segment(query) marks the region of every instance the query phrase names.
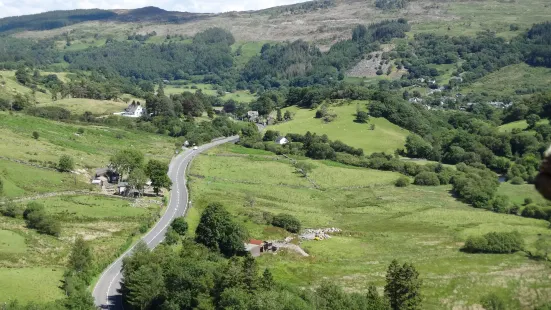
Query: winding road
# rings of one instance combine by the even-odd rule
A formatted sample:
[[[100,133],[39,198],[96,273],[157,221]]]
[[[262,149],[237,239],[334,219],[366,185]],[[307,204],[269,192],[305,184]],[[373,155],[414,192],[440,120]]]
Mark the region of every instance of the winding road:
[[[154,248],[164,240],[166,231],[173,219],[184,215],[188,207],[188,193],[186,185],[186,170],[190,162],[201,152],[224,143],[235,142],[240,138],[237,136],[233,136],[202,145],[196,150],[187,150],[173,158],[170,164],[168,174],[173,183],[169,204],[167,210],[155,225],[142,239],[147,244],[149,248]],[[105,309],[123,309],[122,302],[122,296],[118,293],[122,276],[122,262],[123,258],[131,254],[134,247],[133,246],[118,258],[104,270],[94,288],[93,295],[96,306]]]

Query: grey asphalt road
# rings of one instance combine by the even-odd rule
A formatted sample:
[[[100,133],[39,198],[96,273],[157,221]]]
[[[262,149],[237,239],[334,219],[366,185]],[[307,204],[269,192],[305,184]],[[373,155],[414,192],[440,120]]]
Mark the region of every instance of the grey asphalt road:
[[[142,239],[150,248],[154,248],[164,240],[166,231],[173,219],[184,215],[188,206],[189,199],[186,184],[186,169],[195,156],[204,151],[221,144],[230,142],[234,142],[238,140],[238,136],[235,136],[215,141],[201,146],[196,150],[187,150],[172,159],[169,168],[169,176],[173,183],[169,205],[165,213],[155,225]],[[123,254],[109,266],[104,271],[100,277],[93,291],[93,296],[97,307],[105,309],[122,309],[122,299],[118,292],[122,276],[121,272],[122,268],[122,261],[125,256],[131,255],[133,247]]]

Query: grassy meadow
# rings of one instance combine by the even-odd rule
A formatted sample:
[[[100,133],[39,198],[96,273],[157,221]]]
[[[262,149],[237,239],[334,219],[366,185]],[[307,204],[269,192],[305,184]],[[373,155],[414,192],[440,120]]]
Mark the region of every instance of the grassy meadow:
[[[61,155],[66,154],[70,155],[74,158],[77,168],[97,168],[106,164],[110,156],[118,150],[129,148],[137,148],[149,157],[163,158],[164,160],[169,161],[174,151],[174,139],[166,136],[151,134],[136,130],[93,125],[78,125],[65,123],[19,114],[0,113],[0,156],[15,158],[26,161],[32,161],[45,164],[49,162],[56,163]],[[34,131],[38,132],[40,136],[37,140],[31,136]],[[84,134],[78,134],[79,127],[84,129]]]
[[[276,279],[307,288],[318,285],[326,279],[342,284],[348,291],[365,291],[368,283],[373,283],[382,290],[386,268],[392,259],[411,262],[417,267],[423,280],[424,309],[474,309],[483,295],[493,292],[506,297],[526,308],[551,299],[551,281],[548,276],[550,268],[544,263],[528,259],[523,253],[504,255],[462,253],[460,248],[467,237],[494,231],[519,231],[525,239],[529,250],[533,250],[538,234],[551,235],[548,222],[479,210],[458,201],[450,195],[451,186],[396,188],[393,184],[399,174],[332,164],[328,162],[307,160],[315,166],[310,176],[320,189],[295,172],[290,163],[283,158],[260,153],[252,154],[238,146],[227,145],[208,152],[194,160],[190,170],[190,183],[193,206],[188,215],[191,232],[195,229],[202,209],[211,201],[220,201],[249,232],[251,238],[268,240],[281,239],[289,234],[277,228],[266,225],[263,219],[263,212],[294,214],[306,228],[337,227],[344,230],[331,239],[322,241],[305,241],[300,244],[311,256],[301,257],[291,253],[260,256],[260,266],[270,268]],[[537,195],[529,185],[510,188],[508,184],[499,190],[508,193],[514,200]]]
[[[383,118],[377,118],[371,117],[368,124],[362,124],[354,122],[357,106],[366,111],[366,101],[359,101],[348,105],[338,106],[332,106],[328,109],[336,113],[337,117],[334,121],[327,123],[320,119],[315,118],[316,110],[302,109],[295,107],[286,108],[281,111],[290,110],[294,115],[293,120],[275,125],[266,128],[278,131],[282,134],[293,133],[305,134],[308,131],[319,134],[327,134],[330,140],[340,140],[345,143],[355,147],[363,148],[365,153],[380,152],[388,152],[392,153],[398,148],[403,148],[407,136],[409,132]],[[375,130],[369,130],[370,124],[375,124]]]
[[[164,91],[167,96],[175,94],[180,94],[184,92],[190,92],[194,93],[200,89],[204,94],[214,96],[218,96],[217,92],[211,84],[207,84],[197,83],[198,84],[184,85],[165,85]],[[227,93],[220,97],[224,101],[232,99],[238,102],[250,102],[254,101],[257,97],[253,94],[246,90],[239,90],[231,93]],[[193,85],[196,88],[192,88]]]
[[[86,179],[76,175],[65,173],[61,173],[56,171],[37,168],[5,160],[0,160],[0,177],[4,184],[4,196],[8,198],[14,198],[53,192],[58,192],[72,190],[87,190],[91,188]]]
[[[443,2],[433,3],[426,6],[426,9],[431,7],[441,9],[444,16],[438,20],[432,19],[417,19],[412,26],[411,36],[417,33],[433,33],[441,35],[460,36],[460,35],[473,36],[482,31],[490,30],[499,36],[509,38],[516,36],[536,23],[548,21],[551,14],[551,8],[548,1],[542,0],[504,1],[496,0],[487,0],[483,1],[463,1]],[[516,24],[521,28],[517,31],[510,31],[510,24]],[[411,8],[412,18],[418,13],[418,8]]]
[[[528,125],[526,121],[524,120],[519,120],[521,121],[517,121],[505,124],[499,126],[498,130],[502,132],[510,132],[514,129],[519,129],[523,131],[527,129]],[[538,124],[544,124],[549,123],[549,121],[545,119],[538,121]]]
[[[476,81],[461,91],[468,93],[486,93],[493,96],[519,96],[516,91],[525,91],[529,89],[542,90],[547,89],[551,81],[551,69],[542,67],[532,67],[524,63],[507,66],[487,75]]]
[[[83,98],[67,98],[56,100],[57,101],[52,100],[50,92],[46,91],[45,93],[37,91],[33,95],[37,103],[37,106],[58,106],[69,110],[74,114],[82,114],[87,111],[91,112],[96,115],[109,115],[115,112],[120,112],[126,108],[127,104],[121,101],[105,100],[99,100]],[[4,87],[0,88],[0,96],[3,94],[12,96],[18,94],[32,94],[32,90],[29,88],[16,82],[15,77],[15,71],[0,71],[0,83],[4,83]],[[65,82],[69,81],[67,72],[41,72],[42,76],[53,74],[57,75],[59,79]]]
[[[45,205],[46,211],[61,222],[62,232],[59,238],[40,234],[25,227],[24,220],[0,216],[0,304],[16,298],[22,303],[33,302],[48,302],[63,298],[64,294],[60,286],[70,249],[75,237],[79,235],[89,242],[92,248],[95,268],[98,273],[132,243],[140,234],[139,227],[157,217],[161,210],[159,198],[145,204],[135,204],[130,201],[113,197],[76,195],[45,198],[36,200]],[[26,205],[22,201],[21,208]]]

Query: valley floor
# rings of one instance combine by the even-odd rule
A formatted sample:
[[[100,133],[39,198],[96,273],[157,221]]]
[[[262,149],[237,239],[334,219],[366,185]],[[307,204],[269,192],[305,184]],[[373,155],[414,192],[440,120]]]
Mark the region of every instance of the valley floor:
[[[527,309],[551,299],[551,281],[548,264],[528,259],[524,253],[506,255],[462,253],[460,249],[466,237],[494,231],[519,231],[525,239],[528,249],[532,249],[538,234],[551,235],[546,221],[525,218],[475,209],[458,201],[450,195],[451,186],[397,188],[392,183],[399,177],[397,173],[350,167],[326,161],[310,161],[315,167],[309,177],[318,187],[298,174],[288,160],[274,154],[227,144],[197,158],[192,165],[190,175],[193,206],[188,215],[190,231],[194,231],[201,211],[210,201],[220,201],[248,229],[251,238],[266,240],[282,239],[290,235],[283,230],[265,224],[263,212],[288,213],[298,217],[305,228],[337,227],[343,231],[330,239],[321,241],[304,241],[299,245],[311,255],[306,257],[284,252],[259,257],[260,265],[271,269],[277,279],[306,288],[315,287],[325,280],[337,282],[350,291],[365,291],[370,282],[382,289],[386,268],[392,259],[411,262],[417,267],[423,280],[424,309],[467,309],[478,303],[483,295],[494,292]],[[503,192],[515,201],[528,197],[537,198],[535,190],[527,184],[511,190],[504,188]]]

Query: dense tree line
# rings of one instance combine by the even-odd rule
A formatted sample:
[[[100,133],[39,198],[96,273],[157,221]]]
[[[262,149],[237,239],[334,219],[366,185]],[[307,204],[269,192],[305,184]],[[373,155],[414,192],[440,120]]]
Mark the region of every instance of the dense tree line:
[[[431,34],[417,34],[408,46],[399,46],[397,50],[398,65],[407,68],[409,78],[428,78],[438,76],[439,72],[429,65],[434,64],[457,64],[457,70],[452,74],[459,78],[461,82],[468,83],[508,65],[526,61],[529,65],[551,67],[551,23],[536,24],[525,33],[509,41],[497,36],[492,32],[488,31],[479,33],[474,37],[461,36],[454,37]],[[456,78],[449,83],[458,83]]]
[[[0,49],[3,53],[0,53],[0,69],[15,70],[22,64],[29,66],[44,66],[62,61],[62,55],[55,49],[53,40],[46,40],[34,41],[26,39],[19,39],[7,36],[2,36],[0,40]]]
[[[321,135],[313,134],[308,131],[305,135],[289,133],[286,136],[290,143],[286,145],[276,145],[272,138],[279,136],[279,132],[268,130],[264,135],[263,143],[258,135],[251,137],[247,136],[243,137],[240,142],[244,146],[272,151],[279,154],[285,154],[302,155],[317,159],[336,159],[337,152],[348,154],[355,156],[363,156],[363,149],[352,147],[338,140],[334,141],[330,141],[327,135]]]
[[[312,85],[329,85],[343,79],[345,70],[354,64],[367,52],[376,50],[379,42],[385,42],[396,37],[403,37],[410,27],[405,20],[400,19],[396,21],[385,21],[367,26],[359,25],[353,31],[351,39],[339,42],[332,46],[327,53],[322,53],[318,48],[311,44],[300,40],[290,43],[266,44],[262,47],[260,55],[250,59],[241,74],[241,81],[237,87],[245,88],[252,84],[260,85],[265,88],[276,88],[282,85],[288,85],[302,87]]]
[[[138,42],[112,42],[100,47],[91,48],[81,51],[67,52],[63,59],[70,64],[70,68],[81,70],[96,70],[100,68],[111,72],[115,72],[124,77],[129,77],[141,80],[155,80],[160,78],[169,79],[185,79],[192,75],[199,74],[220,73],[231,68],[233,64],[233,60],[230,46],[234,41],[232,34],[220,28],[213,28],[197,34],[191,44],[185,44],[174,42],[159,44],[145,44]]]

